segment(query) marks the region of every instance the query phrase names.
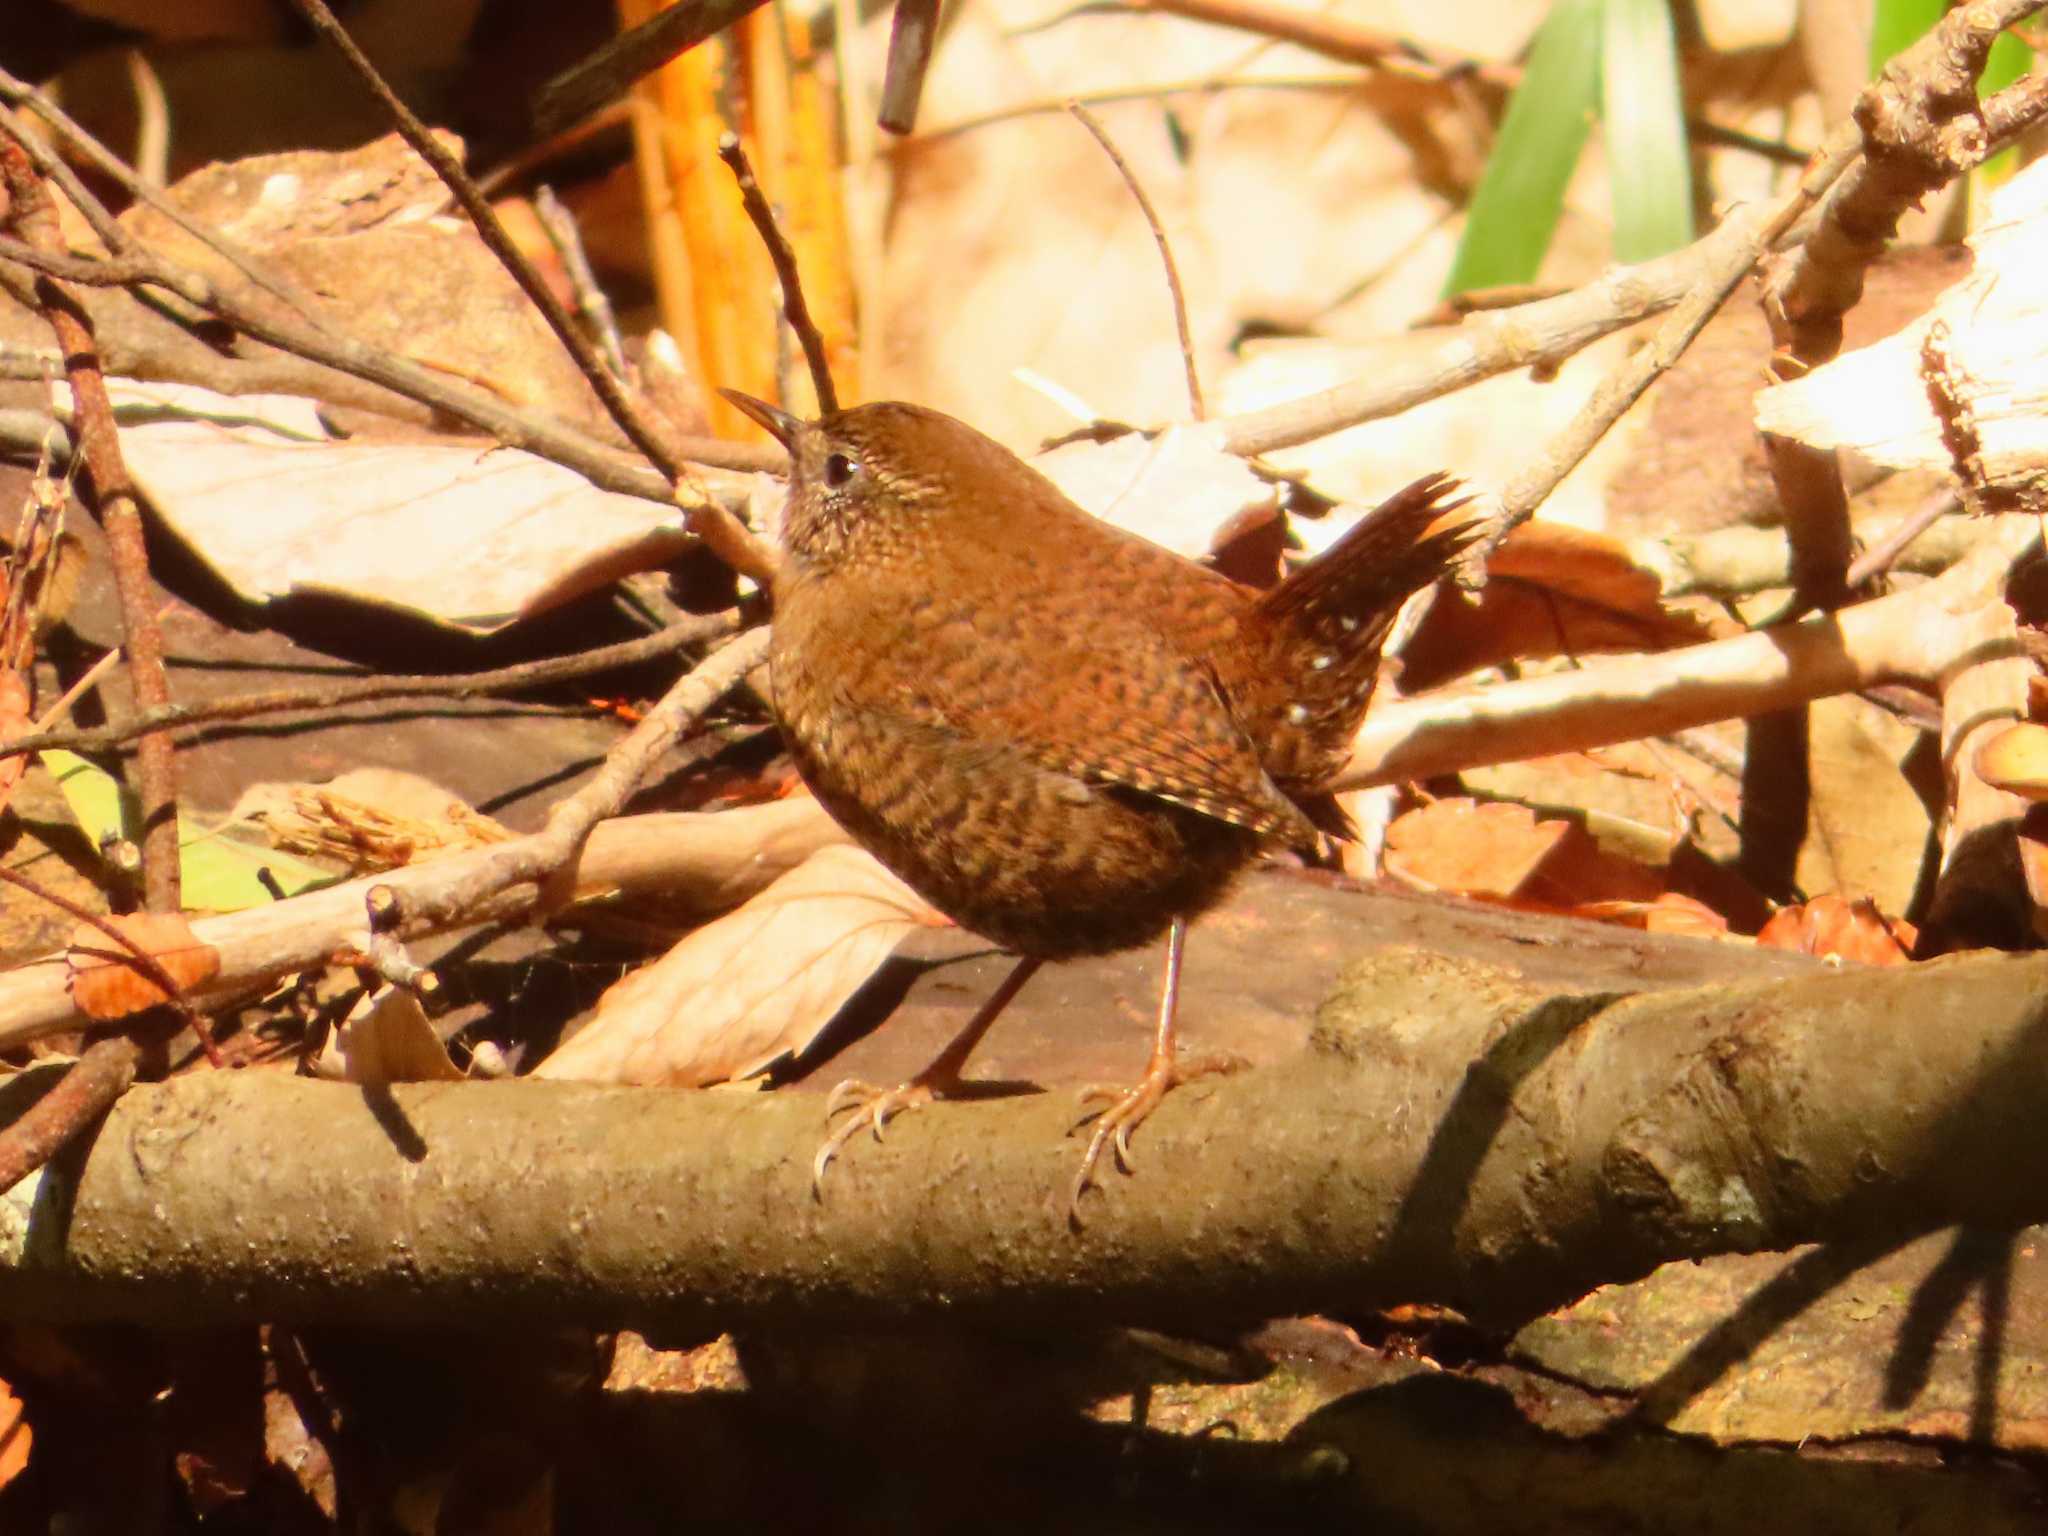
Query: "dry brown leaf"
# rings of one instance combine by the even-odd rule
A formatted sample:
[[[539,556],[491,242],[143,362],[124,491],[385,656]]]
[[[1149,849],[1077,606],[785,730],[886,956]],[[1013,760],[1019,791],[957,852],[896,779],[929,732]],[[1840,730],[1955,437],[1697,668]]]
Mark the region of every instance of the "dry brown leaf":
[[[0,1489],[12,1482],[26,1468],[32,1448],[32,1430],[24,1412],[24,1405],[8,1383],[0,1380]]]
[[[159,985],[136,969],[132,955],[97,926],[81,923],[74,929],[67,956],[72,1000],[91,1018],[104,1021],[123,1018],[170,1000]],[[155,959],[185,993],[211,979],[221,968],[217,949],[200,941],[182,915],[173,913],[140,913],[109,917],[106,921]]]
[[[1558,820],[1540,821],[1524,806],[1449,797],[1397,817],[1387,829],[1384,862],[1388,874],[1420,888],[1506,898],[1516,895],[1571,831],[1570,824]]]
[[[1664,603],[1658,576],[1635,562],[1622,543],[1603,535],[1548,522],[1530,522],[1516,529],[1489,561],[1487,586],[1477,594],[1456,590],[1443,591],[1401,653],[1405,687],[1420,688],[1509,660],[1622,651],[1645,652],[1698,643],[1713,637],[1711,628],[1694,615]]]
[[[1984,742],[1975,753],[1974,768],[1979,777],[1995,788],[2036,801],[2048,800],[2048,727],[2032,721],[2015,725]]]
[[[1663,893],[1664,871],[1612,853],[1576,821],[1540,818],[1521,805],[1446,798],[1397,818],[1388,828],[1383,866],[1389,874],[1420,888],[1568,911],[1596,901],[1651,902]]]
[[[700,1086],[757,1074],[782,1056],[802,1052],[907,934],[919,927],[943,926],[945,920],[865,852],[843,845],[827,846],[730,914],[697,930],[657,961],[621,980],[604,995],[590,1024],[536,1068],[535,1077],[649,1085]]]
[[[390,984],[361,999],[345,1021],[329,1035],[314,1068],[320,1076],[362,1084],[464,1080],[466,1074],[455,1065],[412,992]]]
[[[1738,942],[1748,942],[1730,933],[1726,918],[1702,902],[1678,892],[1666,891],[1649,901],[1603,901],[1586,903],[1575,909],[1575,915],[1636,928],[1655,934]]]
[[[31,701],[26,681],[18,669],[0,670],[0,737],[12,738],[26,732],[31,726]],[[0,808],[4,808],[27,769],[30,759],[24,753],[0,760]]]
[[[1919,935],[1916,927],[1902,919],[1885,917],[1867,897],[1852,900],[1831,892],[1798,906],[1786,907],[1774,915],[1757,936],[1757,944],[1872,965],[1898,965],[1908,963]]]

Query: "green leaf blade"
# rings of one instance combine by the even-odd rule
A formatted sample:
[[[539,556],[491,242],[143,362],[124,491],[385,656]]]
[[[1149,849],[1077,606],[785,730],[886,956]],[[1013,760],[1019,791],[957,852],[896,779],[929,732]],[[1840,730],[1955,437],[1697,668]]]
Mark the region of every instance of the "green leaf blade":
[[[1599,106],[1602,0],[1558,0],[1538,32],[1521,83],[1510,102],[1499,135],[1469,209],[1465,229],[1445,290],[1449,294],[1530,281],[1535,277],[1561,215],[1565,191]]]
[[[1694,236],[1690,157],[1675,37],[1667,0],[1605,0],[1602,9],[1602,108],[1609,162],[1616,259],[1637,263],[1686,246]]]

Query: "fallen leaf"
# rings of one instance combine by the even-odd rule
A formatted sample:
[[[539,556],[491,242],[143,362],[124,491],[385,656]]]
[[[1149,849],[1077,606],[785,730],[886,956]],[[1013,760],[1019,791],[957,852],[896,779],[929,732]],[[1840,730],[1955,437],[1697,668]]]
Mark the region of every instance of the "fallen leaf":
[[[13,738],[31,729],[29,689],[19,669],[10,668],[0,672],[0,737]],[[18,754],[0,760],[0,807],[4,807],[25,773],[29,760],[28,754]]]
[[[1255,473],[1242,458],[1223,450],[1221,429],[1211,425],[1172,426],[1152,436],[1131,432],[1102,443],[1084,437],[1035,456],[1030,462],[1076,503],[1099,518],[1194,560],[1209,556],[1242,526],[1246,512],[1273,512],[1278,500],[1275,486]]]
[[[1592,901],[1650,902],[1663,893],[1664,870],[1610,851],[1577,820],[1540,818],[1521,805],[1446,798],[1399,817],[1386,830],[1385,872],[1418,888],[1570,911]]]
[[[97,926],[81,923],[74,929],[67,953],[70,992],[76,1005],[91,1018],[103,1021],[123,1018],[170,1000],[161,987],[137,968],[132,954]],[[106,918],[108,923],[153,957],[184,994],[215,976],[221,967],[217,949],[198,940],[184,916],[174,913],[139,913]]]
[[[1505,897],[1516,895],[1571,831],[1569,823],[1559,820],[1540,821],[1525,806],[1447,797],[1396,818],[1387,829],[1384,863],[1388,873],[1410,884],[1430,890]]]
[[[246,600],[260,604],[298,594],[323,593],[396,608],[454,628],[487,633],[641,569],[654,568],[691,543],[673,506],[596,489],[579,474],[532,455],[480,441],[383,442],[329,441],[323,428],[307,433],[306,403],[283,396],[223,397],[187,386],[109,381],[118,404],[175,406],[181,417],[121,428],[121,445],[136,479],[171,529]]]
[[[1916,927],[1902,919],[1885,917],[1868,898],[1849,899],[1834,892],[1778,911],[1757,935],[1757,944],[1872,965],[1898,965],[1908,963],[1919,935]]]
[[[1401,653],[1403,686],[1418,689],[1501,662],[1621,651],[1646,653],[1713,639],[1712,628],[1694,614],[1663,601],[1659,576],[1634,561],[1623,543],[1603,535],[1549,522],[1530,522],[1516,529],[1488,561],[1488,582],[1477,594],[1454,588],[1441,591]]]
[[[2035,801],[2048,800],[2048,726],[2033,722],[2024,722],[2012,726],[1986,741],[1975,751],[1974,768],[1979,777],[1993,787]]]
[[[12,1482],[26,1468],[32,1448],[32,1429],[26,1417],[22,1401],[5,1381],[0,1381],[0,1489]]]
[[[455,1064],[411,991],[388,984],[360,1000],[347,1019],[329,1035],[314,1066],[318,1076],[360,1084],[465,1080],[465,1073]]]
[[[1636,928],[1655,934],[1719,940],[1734,940],[1740,937],[1731,934],[1726,918],[1702,902],[1678,892],[1665,891],[1650,901],[1605,901],[1585,903],[1575,909],[1575,915]]]
[[[784,1056],[802,1052],[907,934],[919,927],[944,926],[944,919],[866,853],[843,844],[823,847],[735,911],[695,931],[660,959],[619,981],[602,997],[591,1023],[536,1068],[534,1077],[649,1085],[700,1086],[754,1075]]]

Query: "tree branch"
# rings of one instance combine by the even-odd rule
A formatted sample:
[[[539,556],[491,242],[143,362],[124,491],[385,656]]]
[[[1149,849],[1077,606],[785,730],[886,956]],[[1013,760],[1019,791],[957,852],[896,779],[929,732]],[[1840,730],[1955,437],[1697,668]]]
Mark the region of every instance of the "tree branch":
[[[2048,1022],[2048,958],[1994,958],[1622,995],[1633,979],[1540,984],[1517,972],[1399,947],[1353,965],[1296,1056],[1169,1099],[1143,1131],[1138,1175],[1114,1181],[1078,1236],[1059,1219],[1075,1104],[1066,1092],[932,1107],[863,1146],[821,1206],[808,1194],[808,1160],[823,1127],[817,1094],[658,1093],[540,1082],[361,1089],[256,1072],[198,1075],[130,1091],[75,1174],[45,1171],[25,1243],[0,1253],[0,1303],[12,1318],[347,1321],[592,1322],[703,1328],[927,1315],[1041,1325],[1141,1319],[1157,1327],[1433,1300],[1502,1328],[1672,1259],[1969,1223],[2012,1226],[2048,1217],[2039,1128],[2048,1093],[2033,1068]],[[1536,947],[1575,946],[1587,926],[1557,920]],[[1596,930],[1584,961],[1617,943]]]

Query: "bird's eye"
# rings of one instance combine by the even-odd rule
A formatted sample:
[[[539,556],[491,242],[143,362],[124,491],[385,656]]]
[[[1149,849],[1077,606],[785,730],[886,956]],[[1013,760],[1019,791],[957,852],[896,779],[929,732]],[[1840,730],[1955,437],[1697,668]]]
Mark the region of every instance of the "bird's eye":
[[[858,465],[856,460],[844,453],[836,452],[827,455],[822,468],[822,479],[829,489],[839,489],[848,484],[857,472]]]

